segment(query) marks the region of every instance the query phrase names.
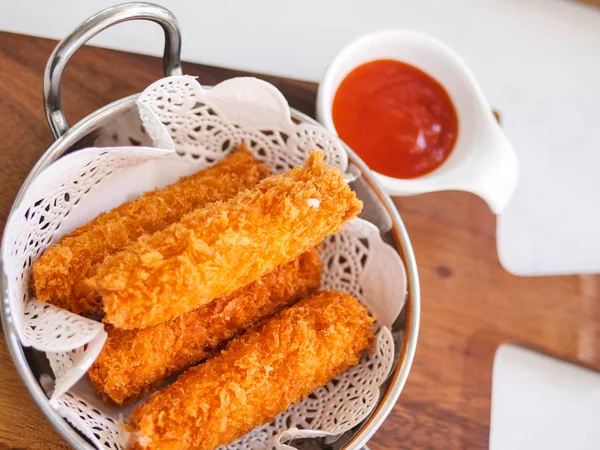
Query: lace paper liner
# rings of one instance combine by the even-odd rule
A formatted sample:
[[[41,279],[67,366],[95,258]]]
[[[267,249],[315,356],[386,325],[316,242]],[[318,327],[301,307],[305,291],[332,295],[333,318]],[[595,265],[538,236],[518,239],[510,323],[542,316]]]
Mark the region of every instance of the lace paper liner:
[[[316,147],[324,152],[326,162],[339,168],[343,173],[347,173],[348,165],[347,155],[338,139],[321,127],[305,123],[296,124],[291,119],[289,106],[283,94],[271,84],[255,78],[244,77],[229,79],[210,89],[204,89],[192,76],[176,76],[162,79],[152,84],[143,92],[138,101],[148,113],[144,121],[148,131],[152,130],[157,118],[167,129],[179,153],[189,159],[202,161],[208,165],[228,154],[244,140],[255,156],[268,165],[273,173],[285,172],[307,160],[308,154]]]
[[[43,303],[32,297],[29,288],[31,264],[46,248],[66,233],[89,220],[104,209],[104,205],[91,205],[84,200],[104,181],[111,178],[115,171],[168,154],[174,151],[145,147],[120,147],[116,148],[96,148],[84,150],[68,155],[50,166],[33,181],[16,210],[12,213],[5,229],[2,251],[2,265],[7,281],[7,299],[10,306],[10,316],[22,344],[42,351],[59,352],[74,350],[90,342],[103,332],[103,325],[49,304]],[[126,199],[113,194],[121,202]],[[111,203],[112,199],[108,198],[103,203]]]
[[[6,297],[21,343],[46,352],[56,379],[51,401],[56,410],[99,448],[123,448],[126,437],[119,411],[107,409],[99,399],[80,387],[84,380],[75,385],[100,351],[106,337],[102,324],[40,302],[30,296],[28,287],[31,262],[46,248],[62,236],[100,213],[153,188],[163,186],[220,160],[244,141],[255,156],[277,173],[286,171],[304,162],[313,148],[320,148],[326,155],[326,161],[338,167],[350,180],[357,177],[355,168],[349,167],[346,154],[338,140],[321,127],[291,121],[288,105],[281,93],[269,83],[252,78],[231,79],[211,89],[204,89],[190,76],[164,78],[148,87],[138,99],[139,117],[131,114],[96,139],[97,146],[129,145],[125,147],[85,149],[63,157],[49,167],[33,181],[7,224],[2,255],[7,284]],[[382,240],[377,227],[357,218],[339,233],[326,239],[320,252],[324,265],[324,287],[348,292],[356,296],[377,316],[378,333],[374,355],[366,355],[360,363],[282,414],[271,424],[259,427],[226,448],[233,450],[290,449],[290,438],[310,434],[334,436],[343,433],[365,419],[377,403],[380,386],[393,365],[394,345],[389,328],[403,308],[406,291],[406,277],[403,264],[397,252]],[[137,146],[150,144],[164,149]]]

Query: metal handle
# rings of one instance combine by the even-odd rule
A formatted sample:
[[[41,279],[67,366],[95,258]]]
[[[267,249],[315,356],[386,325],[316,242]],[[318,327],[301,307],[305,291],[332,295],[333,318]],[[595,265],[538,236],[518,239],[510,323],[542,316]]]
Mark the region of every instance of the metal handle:
[[[181,35],[179,25],[174,15],[164,7],[149,3],[137,2],[123,4],[108,8],[94,15],[82,23],[68,36],[59,43],[50,57],[44,75],[44,104],[46,116],[50,127],[54,135],[57,139],[67,132],[68,126],[61,104],[61,84],[63,71],[70,58],[90,39],[102,31],[116,24],[131,20],[148,20],[157,23],[163,28],[165,35],[165,43],[163,59],[164,70],[166,76],[182,75],[180,56],[181,48]]]

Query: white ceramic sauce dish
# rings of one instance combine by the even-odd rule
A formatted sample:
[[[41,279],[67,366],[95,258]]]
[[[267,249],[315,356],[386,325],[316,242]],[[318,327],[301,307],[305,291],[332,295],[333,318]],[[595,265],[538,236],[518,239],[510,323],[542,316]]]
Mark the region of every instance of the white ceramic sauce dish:
[[[432,172],[417,178],[401,179],[377,174],[379,182],[390,195],[408,195],[447,190],[469,191],[483,198],[495,214],[500,213],[508,204],[518,182],[519,168],[515,152],[496,119],[472,73],[458,55],[446,45],[428,35],[408,30],[382,30],[363,36],[347,45],[334,59],[328,68],[319,86],[316,112],[318,120],[332,133],[337,134],[332,116],[332,105],[337,88],[349,72],[366,62],[383,59],[394,59],[415,66],[435,79],[445,88],[453,103],[458,117],[458,136],[454,147],[447,160]]]

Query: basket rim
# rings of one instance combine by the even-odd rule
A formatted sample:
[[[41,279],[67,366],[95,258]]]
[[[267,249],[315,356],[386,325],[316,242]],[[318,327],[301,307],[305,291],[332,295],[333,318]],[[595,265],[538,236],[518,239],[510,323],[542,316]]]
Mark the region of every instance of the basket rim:
[[[348,155],[348,161],[358,167],[368,185],[376,195],[390,217],[392,222],[392,232],[396,249],[400,254],[406,267],[408,288],[405,306],[406,314],[405,336],[398,362],[389,377],[390,383],[374,410],[357,431],[344,446],[342,450],[356,450],[364,446],[381,425],[393,408],[404,386],[411,368],[417,344],[420,319],[420,289],[417,264],[408,233],[400,216],[390,197],[382,188],[373,173],[355,152],[342,142],[344,148]],[[30,367],[12,321],[7,294],[7,279],[3,269],[0,284],[3,295],[3,303],[0,309],[2,324],[8,348],[17,372],[34,401],[49,422],[70,445],[78,449],[94,449],[94,447],[54,410]],[[7,224],[32,180],[67,151],[71,145],[95,130],[95,125],[102,122],[110,116],[128,109],[133,105],[140,94],[134,94],[106,105],[81,120],[55,141],[41,157],[27,176],[14,201],[7,219]],[[290,106],[291,117],[309,124],[322,127],[319,122]],[[2,248],[5,244],[6,234],[2,239]]]

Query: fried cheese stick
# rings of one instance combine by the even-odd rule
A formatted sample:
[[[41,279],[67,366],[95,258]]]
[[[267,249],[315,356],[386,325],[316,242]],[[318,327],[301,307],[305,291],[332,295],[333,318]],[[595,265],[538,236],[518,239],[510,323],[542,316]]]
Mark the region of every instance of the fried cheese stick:
[[[141,235],[158,231],[178,220],[185,214],[208,203],[232,197],[242,190],[252,187],[269,173],[268,168],[256,160],[242,145],[238,151],[215,165],[178,181],[164,188],[148,192],[136,199],[127,202],[110,211],[101,214],[91,221],[75,230],[50,247],[42,256],[32,264],[33,289],[37,298],[77,313],[102,313],[102,305],[99,296],[88,287],[84,280],[93,274],[98,263],[106,257],[133,242]]]
[[[92,278],[88,280],[90,286],[102,295],[105,314],[104,321],[118,328],[130,329],[151,326],[196,308],[250,283],[279,265],[296,257],[317,245],[328,235],[339,231],[344,224],[360,212],[362,204],[344,180],[340,170],[326,166],[323,153],[313,150],[305,167],[297,167],[289,172],[264,179],[253,188],[242,192],[227,201],[214,203],[185,215],[179,222],[151,235],[146,235],[120,252],[106,258]]]
[[[122,405],[137,401],[171,374],[188,368],[221,349],[223,344],[257,322],[272,315],[284,307],[310,295],[319,289],[321,280],[321,265],[317,251],[313,249],[290,262],[284,264],[250,284],[197,309],[155,326],[137,330],[109,329],[107,340],[100,354],[88,372],[89,379],[96,392],[107,402]]]
[[[129,445],[130,449],[180,449],[213,450],[221,445],[227,445],[259,425],[270,422],[293,403],[305,398],[313,391],[358,362],[364,350],[370,346],[374,338],[372,327],[373,320],[355,298],[348,294],[332,291],[324,291],[300,302],[268,320],[264,325],[233,340],[221,354],[187,371],[174,384],[152,395],[148,401],[135,409],[129,419],[134,431]]]

